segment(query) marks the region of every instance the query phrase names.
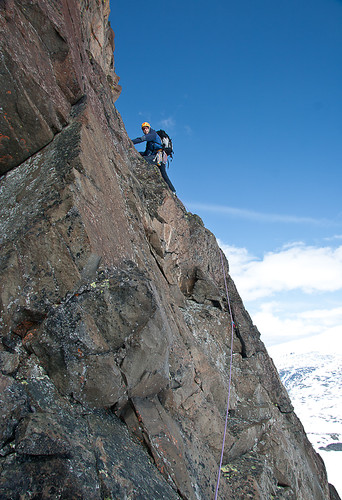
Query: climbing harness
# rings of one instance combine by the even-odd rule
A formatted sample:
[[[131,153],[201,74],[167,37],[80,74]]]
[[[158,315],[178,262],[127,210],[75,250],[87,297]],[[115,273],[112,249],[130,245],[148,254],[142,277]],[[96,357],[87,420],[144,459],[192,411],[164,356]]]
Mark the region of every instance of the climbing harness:
[[[162,164],[166,165],[168,162],[167,156],[165,152],[161,149],[157,151],[157,152],[153,162],[158,166],[159,166]]]
[[[219,249],[220,253],[222,267],[224,280],[227,299],[230,317],[231,319],[231,343],[230,348],[231,352],[230,357],[229,378],[228,391],[227,405],[224,431],[222,447],[217,482],[215,494],[215,500],[217,500],[222,465],[224,450],[226,435],[228,421],[229,411],[229,407],[231,387],[232,368],[233,356],[233,348],[234,324],[230,302],[227,284],[223,258],[221,249]]]

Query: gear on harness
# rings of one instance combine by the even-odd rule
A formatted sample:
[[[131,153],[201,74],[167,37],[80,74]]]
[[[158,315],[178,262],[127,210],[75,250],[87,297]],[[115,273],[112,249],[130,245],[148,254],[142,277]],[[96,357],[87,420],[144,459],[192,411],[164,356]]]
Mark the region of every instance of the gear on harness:
[[[158,166],[161,166],[162,164],[166,165],[168,163],[168,159],[166,154],[165,151],[161,150],[159,150],[156,154],[155,158],[153,162],[154,163]]]

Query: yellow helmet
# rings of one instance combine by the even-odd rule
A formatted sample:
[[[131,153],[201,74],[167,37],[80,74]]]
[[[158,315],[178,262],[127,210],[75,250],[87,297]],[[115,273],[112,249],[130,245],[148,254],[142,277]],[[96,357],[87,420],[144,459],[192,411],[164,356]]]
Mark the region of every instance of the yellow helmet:
[[[151,128],[150,124],[147,122],[143,122],[141,126],[142,129],[145,127]]]

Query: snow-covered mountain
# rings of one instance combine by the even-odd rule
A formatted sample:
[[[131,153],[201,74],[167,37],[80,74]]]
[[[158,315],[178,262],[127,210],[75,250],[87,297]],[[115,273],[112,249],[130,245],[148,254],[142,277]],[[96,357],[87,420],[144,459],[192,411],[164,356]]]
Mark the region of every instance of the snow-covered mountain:
[[[281,378],[289,394],[297,414],[303,424],[309,439],[324,460],[328,473],[329,482],[333,484],[342,497],[342,480],[341,476],[342,464],[342,355],[338,353],[330,354],[316,351],[308,352],[287,351],[278,346],[269,350],[278,369]],[[310,344],[306,347],[310,349]]]

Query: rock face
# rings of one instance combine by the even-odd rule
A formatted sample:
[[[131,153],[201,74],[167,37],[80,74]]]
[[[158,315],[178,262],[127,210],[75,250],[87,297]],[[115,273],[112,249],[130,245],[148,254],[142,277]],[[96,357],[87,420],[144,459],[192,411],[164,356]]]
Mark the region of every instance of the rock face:
[[[72,107],[86,95],[92,98],[93,105],[97,100],[94,95],[109,90],[113,96],[113,102],[121,92],[117,84],[118,80],[113,70],[113,33],[108,27],[109,1],[92,2],[88,0],[83,2],[64,0],[59,2],[47,0],[43,1],[25,0],[0,0],[0,23],[1,46],[0,69],[1,80],[0,97],[1,101],[0,175],[18,165],[51,142],[57,133],[70,123]]]
[[[0,426],[1,454],[0,498],[141,499],[214,499],[220,459],[228,391],[231,348],[233,352],[230,410],[218,499],[338,499],[337,493],[328,486],[324,464],[311,446],[274,367],[228,273],[228,266],[214,238],[197,216],[187,212],[181,202],[169,191],[156,169],[147,166],[131,144],[114,103],[120,92],[113,64],[113,34],[108,24],[109,0],[48,0],[0,0],[1,59],[0,214],[0,305],[1,313],[0,376],[2,412]],[[224,273],[227,278],[232,314],[231,319],[225,290]],[[233,345],[229,345],[231,322],[235,323]]]

